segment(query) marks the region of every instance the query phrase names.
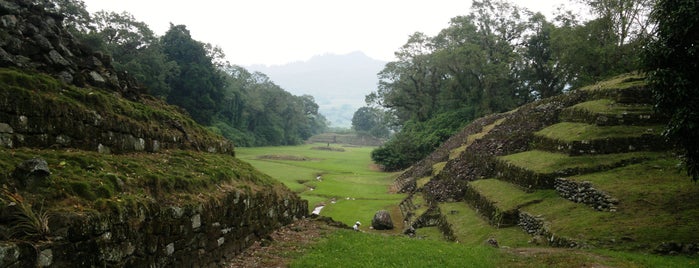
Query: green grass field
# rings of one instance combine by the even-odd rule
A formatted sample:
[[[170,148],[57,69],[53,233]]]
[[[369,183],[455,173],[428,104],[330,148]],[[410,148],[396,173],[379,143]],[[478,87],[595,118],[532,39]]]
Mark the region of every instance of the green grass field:
[[[291,267],[434,267],[497,267],[497,250],[483,246],[466,248],[459,244],[430,240],[412,239],[405,237],[374,235],[343,230],[333,234],[314,246],[309,253],[292,262]]]
[[[357,219],[363,223],[361,232],[338,229],[304,250],[300,256],[292,261],[290,267],[699,267],[698,258],[683,256],[666,256],[620,251],[585,249],[567,249],[539,247],[529,243],[530,237],[517,227],[497,228],[490,225],[465,203],[444,203],[439,206],[443,211],[457,211],[446,215],[457,237],[458,243],[446,242],[435,227],[417,229],[418,239],[398,235],[402,230],[400,212],[397,205],[407,196],[390,192],[390,187],[397,174],[381,172],[375,169],[369,157],[372,147],[343,147],[333,144],[335,150],[314,150],[327,144],[310,144],[306,145],[283,147],[237,148],[237,157],[288,186],[309,202],[310,211],[317,205],[326,205],[320,213],[351,226]],[[584,205],[563,201],[559,197],[547,198],[551,191],[540,191],[533,193],[525,193],[495,180],[475,181],[474,186],[486,193],[497,192],[502,194],[498,200],[499,206],[510,207],[532,199],[544,198],[549,201],[527,206],[526,210],[531,213],[543,215],[557,224],[551,226],[552,230],[576,237],[588,232],[603,233],[610,230],[593,224],[605,219],[617,223],[609,213],[599,213]],[[381,209],[389,210],[397,227],[394,231],[377,231],[368,229],[374,213]],[[544,152],[527,152],[549,157],[551,161],[541,161],[549,164],[534,168],[540,171],[546,171],[557,165],[559,158],[572,158]],[[609,171],[609,176],[583,176],[571,178],[590,180],[603,187],[610,177],[619,177],[618,173],[626,170]],[[583,166],[608,162],[607,157],[576,157],[574,166]],[[496,238],[503,247],[497,249],[485,245],[484,240],[490,237]],[[504,157],[515,164],[532,156],[523,154]],[[581,234],[569,234],[558,229],[561,224],[569,229],[580,230]],[[648,170],[648,181],[634,187],[655,183],[661,186]],[[655,169],[671,165],[655,161],[649,166]],[[695,228],[679,228],[677,237]],[[624,223],[611,231],[620,232],[630,223]],[[583,217],[573,215],[572,211],[586,211]],[[413,201],[417,204],[425,201],[418,195]],[[611,192],[624,190],[610,187]],[[322,181],[315,180],[320,173]],[[653,220],[653,214],[646,219]],[[617,237],[610,232],[609,237]],[[680,226],[695,226],[688,224]]]
[[[363,228],[368,228],[375,212],[382,209],[390,210],[396,222],[400,223],[398,205],[406,195],[389,193],[395,174],[382,172],[375,168],[370,158],[370,153],[373,147],[345,147],[333,144],[329,150],[321,150],[317,147],[328,147],[321,143],[295,146],[244,148],[236,148],[237,157],[249,163],[258,169],[277,179],[299,194],[304,199],[309,201],[309,212],[319,205],[324,205],[320,215],[331,217],[336,220],[352,226],[356,220],[363,223]],[[401,226],[397,226],[396,233],[402,230]],[[321,181],[316,180],[317,175],[321,175]]]

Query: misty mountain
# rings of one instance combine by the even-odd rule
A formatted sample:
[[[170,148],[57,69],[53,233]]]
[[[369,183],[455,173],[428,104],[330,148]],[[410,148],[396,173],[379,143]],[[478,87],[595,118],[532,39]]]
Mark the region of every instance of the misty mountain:
[[[360,51],[342,55],[331,54],[317,55],[306,61],[295,62],[282,65],[276,65],[270,66],[260,65],[244,66],[251,71],[258,71],[264,73],[276,84],[294,95],[312,95],[320,106],[319,110],[331,123],[331,127],[350,127],[353,114],[359,108],[365,105],[364,99],[367,94],[376,90],[378,82],[377,73],[383,69],[386,62],[370,58]]]

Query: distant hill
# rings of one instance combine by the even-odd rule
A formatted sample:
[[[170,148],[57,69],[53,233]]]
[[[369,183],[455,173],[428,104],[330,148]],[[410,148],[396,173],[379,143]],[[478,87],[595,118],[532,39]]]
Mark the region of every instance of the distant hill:
[[[308,94],[313,96],[320,107],[320,112],[331,122],[333,127],[351,127],[351,119],[354,112],[364,105],[364,99],[367,94],[376,89],[378,81],[377,73],[382,70],[386,62],[373,59],[361,52],[358,51],[343,55],[329,54],[315,56],[307,61],[303,61],[271,66],[260,65],[244,66],[248,70],[261,72],[269,76],[271,80],[294,95]]]

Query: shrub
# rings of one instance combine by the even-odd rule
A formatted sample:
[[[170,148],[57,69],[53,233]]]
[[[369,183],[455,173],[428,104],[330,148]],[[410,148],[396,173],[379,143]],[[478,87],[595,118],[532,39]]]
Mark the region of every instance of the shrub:
[[[382,146],[372,151],[371,157],[374,162],[383,166],[384,170],[393,171],[406,168],[425,157],[437,148],[452,135],[461,129],[471,120],[470,109],[464,109],[443,113],[425,122],[408,121],[402,130],[398,133],[390,140]]]

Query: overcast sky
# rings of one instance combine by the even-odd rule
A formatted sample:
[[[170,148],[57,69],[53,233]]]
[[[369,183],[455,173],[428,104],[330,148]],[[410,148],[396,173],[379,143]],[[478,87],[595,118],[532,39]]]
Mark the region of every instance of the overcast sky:
[[[101,10],[120,12],[126,11],[134,15],[137,20],[145,22],[157,35],[163,35],[171,23],[186,25],[195,40],[220,46],[231,63],[239,65],[266,64],[274,65],[297,61],[304,61],[315,55],[331,54],[343,54],[355,51],[361,51],[373,58],[386,61],[394,60],[393,53],[406,42],[409,35],[417,31],[433,36],[448,25],[450,18],[469,13],[470,0],[432,0],[426,1],[398,0],[242,0],[198,0],[194,1],[174,0],[83,0],[91,13]],[[555,9],[570,0],[513,0],[514,4],[545,14],[549,19]]]

